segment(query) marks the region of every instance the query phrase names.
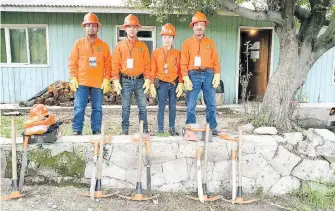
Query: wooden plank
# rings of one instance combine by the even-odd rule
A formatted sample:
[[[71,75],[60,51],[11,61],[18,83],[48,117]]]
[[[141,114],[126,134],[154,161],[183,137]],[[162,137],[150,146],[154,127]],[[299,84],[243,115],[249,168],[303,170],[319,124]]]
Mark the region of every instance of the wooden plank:
[[[2,67],[1,70],[1,74],[3,78],[2,84],[3,100],[2,102],[5,103],[10,103],[10,97],[9,90],[10,82],[9,78],[10,80],[9,74],[12,70],[12,68],[10,68]]]

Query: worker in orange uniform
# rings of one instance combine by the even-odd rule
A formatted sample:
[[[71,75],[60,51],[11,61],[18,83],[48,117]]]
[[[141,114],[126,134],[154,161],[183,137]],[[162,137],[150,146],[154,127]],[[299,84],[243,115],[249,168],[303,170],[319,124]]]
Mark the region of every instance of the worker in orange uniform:
[[[73,92],[75,92],[74,109],[74,116],[72,124],[73,135],[81,135],[82,133],[85,111],[87,104],[89,95],[90,95],[92,108],[91,119],[91,128],[93,134],[101,134],[102,109],[103,93],[108,92],[111,86],[110,81],[112,69],[111,66],[111,56],[108,44],[97,37],[98,30],[101,25],[96,15],[92,13],[88,13],[84,17],[82,25],[85,29],[86,37],[76,40],[69,57],[70,81],[70,87]]]
[[[213,135],[218,135],[216,116],[216,106],[215,93],[220,81],[220,64],[217,50],[213,40],[205,36],[205,32],[206,28],[209,23],[205,14],[198,12],[195,13],[189,26],[193,28],[194,34],[193,36],[185,40],[182,46],[181,57],[181,70],[183,77],[185,89],[187,90],[187,115],[186,124],[192,124],[196,123],[196,106],[199,93],[201,89],[204,94],[204,99],[206,106],[206,120],[210,125]]]
[[[158,112],[157,116],[158,124],[158,133],[164,133],[164,115],[166,104],[166,100],[169,99],[169,132],[171,136],[178,135],[175,129],[176,107],[176,97],[180,97],[183,92],[183,84],[182,77],[180,69],[180,51],[172,47],[173,42],[174,38],[177,34],[175,28],[171,23],[168,23],[163,26],[161,31],[163,47],[155,49],[152,54],[151,65],[151,69],[155,79],[155,84],[158,91]],[[156,95],[156,89],[151,87],[150,92],[152,96]]]
[[[130,110],[133,92],[134,92],[139,112],[139,120],[144,120],[143,129],[144,133],[148,133],[148,128],[146,104],[146,93],[148,93],[152,81],[150,79],[150,57],[148,48],[145,43],[137,39],[137,33],[141,26],[138,19],[135,15],[131,14],[125,18],[123,26],[127,35],[126,39],[118,42],[114,50],[112,66],[112,77],[114,88],[118,95],[121,93],[122,99],[122,134],[128,135],[129,131],[129,124]]]

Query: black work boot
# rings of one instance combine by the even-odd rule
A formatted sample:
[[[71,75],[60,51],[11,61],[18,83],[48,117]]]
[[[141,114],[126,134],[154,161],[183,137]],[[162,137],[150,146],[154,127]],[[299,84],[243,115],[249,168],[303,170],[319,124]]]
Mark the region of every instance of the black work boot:
[[[129,134],[128,130],[123,130],[120,135],[129,135]]]
[[[179,136],[179,133],[175,131],[175,128],[170,128],[169,131],[170,135],[173,136]]]
[[[212,130],[212,136],[218,136],[219,132],[217,129],[218,128],[214,128],[210,130]]]
[[[71,134],[75,136],[82,135],[82,132],[78,131],[73,131],[73,134]]]
[[[95,131],[93,131],[92,134],[95,135],[101,134],[101,131],[99,130]]]

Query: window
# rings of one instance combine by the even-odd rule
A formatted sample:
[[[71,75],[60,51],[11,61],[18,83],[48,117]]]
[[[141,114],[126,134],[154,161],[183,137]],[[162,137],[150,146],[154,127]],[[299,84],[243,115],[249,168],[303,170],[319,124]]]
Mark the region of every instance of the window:
[[[334,53],[333,66],[333,84],[335,87],[335,51],[334,49]]]
[[[138,40],[145,42],[149,50],[150,55],[151,53],[156,47],[156,36],[155,38],[156,32],[156,27],[154,26],[142,26],[139,30],[137,34]],[[122,26],[117,26],[117,42],[122,40],[126,38],[126,33]]]
[[[48,65],[48,44],[47,25],[34,25],[30,24],[24,25],[1,25],[1,65]]]

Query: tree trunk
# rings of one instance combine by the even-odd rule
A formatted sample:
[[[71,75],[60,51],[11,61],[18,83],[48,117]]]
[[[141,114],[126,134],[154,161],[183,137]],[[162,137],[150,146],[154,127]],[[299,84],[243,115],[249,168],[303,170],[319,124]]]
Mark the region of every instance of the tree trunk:
[[[262,111],[264,113],[269,115],[269,125],[275,126],[279,129],[286,131],[292,129],[291,119],[293,112],[293,106],[292,102],[294,99],[298,90],[304,83],[313,62],[309,61],[311,54],[311,48],[305,48],[304,52],[299,51],[299,45],[298,40],[293,31],[289,33],[285,30],[281,30],[281,28],[277,28],[276,31],[280,39],[280,59],[278,67],[276,71],[273,75],[270,80],[264,97]]]

